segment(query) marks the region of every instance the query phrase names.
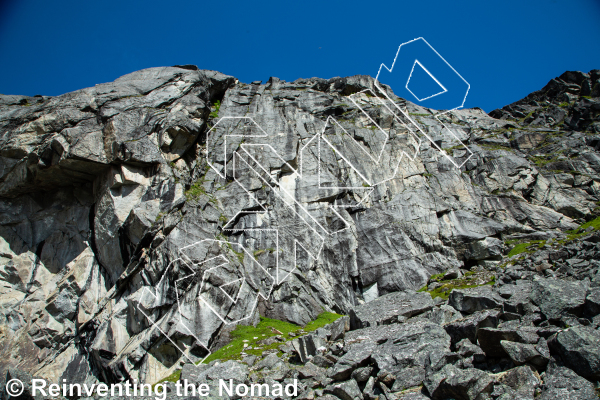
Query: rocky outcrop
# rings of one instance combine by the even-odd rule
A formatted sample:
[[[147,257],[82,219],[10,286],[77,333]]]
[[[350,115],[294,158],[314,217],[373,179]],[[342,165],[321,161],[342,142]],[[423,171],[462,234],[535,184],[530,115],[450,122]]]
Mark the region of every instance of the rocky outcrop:
[[[329,327],[328,334],[301,338],[286,347],[287,358],[299,357],[306,396],[372,399],[409,389],[406,396],[472,398],[514,396],[533,386],[543,395],[573,388],[553,378],[548,385],[540,376],[553,364],[589,381],[597,380],[598,242],[591,226],[566,234],[597,215],[599,175],[596,73],[566,73],[526,99],[487,115],[477,108],[440,115],[399,98],[386,88],[394,106],[365,75],[345,78],[239,83],[235,78],[189,66],[141,70],[109,83],[55,97],[0,96],[0,344],[2,376],[11,367],[56,382],[112,382],[130,379],[153,383],[226,343],[233,325],[255,323],[260,315],[304,325],[325,309],[350,315],[347,322]],[[231,360],[195,375],[209,381],[230,368],[232,379],[252,379],[252,371]],[[285,383],[298,368],[273,359],[272,365],[260,364],[261,374]],[[440,274],[440,279],[490,285],[480,288],[444,286],[429,277]],[[525,252],[507,258],[505,253],[518,243],[532,242]],[[414,292],[427,286],[444,294],[444,299]]]

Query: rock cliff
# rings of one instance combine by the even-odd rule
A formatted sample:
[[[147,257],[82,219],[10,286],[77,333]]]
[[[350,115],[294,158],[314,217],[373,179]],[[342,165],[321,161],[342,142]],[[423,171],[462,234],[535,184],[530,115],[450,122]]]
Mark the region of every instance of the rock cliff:
[[[548,399],[567,393],[589,399],[600,376],[599,238],[596,234],[600,187],[600,71],[565,73],[524,99],[487,114],[477,108],[440,114],[397,97],[389,87],[379,88],[369,76],[242,83],[230,76],[186,65],[136,71],[115,81],[55,97],[0,96],[0,372],[4,378],[23,372],[55,382],[118,382],[128,378],[153,384],[188,363],[199,361],[229,341],[229,333],[238,324],[257,324],[259,315],[305,326],[324,310],[349,315],[344,327],[330,326],[314,336],[323,342],[312,354],[288,347],[283,358],[298,357],[301,367],[264,362],[259,369],[279,371],[282,380],[301,375],[306,398],[393,398],[406,388],[405,398],[532,398],[537,393]],[[259,377],[239,371],[242,380]],[[227,361],[234,370],[243,364]]]

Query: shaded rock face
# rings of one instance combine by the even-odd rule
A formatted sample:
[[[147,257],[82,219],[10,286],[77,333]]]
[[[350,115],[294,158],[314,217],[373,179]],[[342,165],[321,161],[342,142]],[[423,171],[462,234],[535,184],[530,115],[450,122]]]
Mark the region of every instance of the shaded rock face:
[[[598,152],[596,74],[569,73],[519,103],[486,115],[480,109],[458,110],[441,119],[448,129],[430,111],[387,93],[407,114],[398,113],[367,76],[299,80],[289,83],[275,78],[247,85],[220,73],[188,66],[140,70],[109,83],[55,97],[0,96],[0,355],[0,374],[13,366],[55,382],[66,378],[89,382],[131,379],[152,384],[187,361],[197,361],[228,341],[228,334],[236,323],[253,323],[260,315],[305,325],[324,309],[352,315],[352,328],[392,330],[407,322],[397,340],[379,333],[368,351],[349,346],[338,362],[321,357],[320,367],[330,362],[336,378],[358,382],[329,387],[323,396],[368,396],[392,390],[393,376],[403,376],[396,388],[411,386],[431,375],[429,394],[471,397],[491,393],[494,383],[475,370],[483,354],[544,368],[549,356],[538,340],[555,334],[551,325],[536,328],[533,339],[505,323],[516,318],[558,323],[598,313],[597,295],[589,291],[593,276],[568,299],[563,291],[559,302],[548,301],[547,287],[571,289],[568,283],[513,285],[511,279],[524,274],[516,263],[501,274],[498,269],[506,239],[553,237],[595,215],[600,167]],[[429,276],[451,270],[457,276],[472,268],[497,271],[505,284],[519,289],[458,289],[448,304],[438,304],[413,292],[427,284]],[[591,256],[575,263],[576,254],[552,255],[570,269],[588,268],[597,248],[582,244]],[[460,374],[448,367],[460,340],[490,344],[474,350],[462,346]],[[574,351],[570,335],[562,335],[549,347],[568,358]],[[585,348],[586,369],[576,372],[595,379],[597,362]],[[532,122],[516,112],[526,105],[542,115]],[[304,358],[325,345],[314,339]],[[542,113],[567,110],[560,121]],[[437,347],[429,349],[418,337],[434,340]],[[332,326],[337,341],[344,333]],[[586,332],[591,347],[596,337]]]

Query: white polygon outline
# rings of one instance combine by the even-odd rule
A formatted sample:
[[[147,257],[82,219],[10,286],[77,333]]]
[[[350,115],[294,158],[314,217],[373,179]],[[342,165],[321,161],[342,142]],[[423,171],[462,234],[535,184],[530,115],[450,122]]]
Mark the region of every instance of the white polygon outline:
[[[170,341],[173,346],[178,349],[181,353],[191,364],[195,365],[195,362],[187,355],[186,351],[182,349],[171,339],[169,335],[160,328],[155,320],[145,313],[139,306],[143,303],[142,300],[147,292],[156,300],[157,296],[150,291],[147,286],[142,286],[142,293],[138,301],[137,308],[150,322],[152,326],[158,330],[166,339]],[[190,329],[182,322],[182,318],[180,310],[179,298],[177,296],[178,307],[177,311],[180,317],[180,323],[196,341],[196,343],[203,347],[207,352],[206,356],[200,361],[201,364],[205,359],[212,354],[207,344],[202,343]],[[160,284],[167,275],[170,267],[176,262],[180,260],[186,262],[182,259],[178,258],[169,263],[157,285],[160,286]],[[176,289],[176,295],[177,293],[177,287]]]
[[[219,314],[211,305],[207,300],[202,297],[201,291],[198,298],[226,325],[238,323],[251,317],[258,304],[259,296],[266,300],[269,298],[273,290],[276,280],[248,251],[245,247],[238,243],[214,239],[203,239],[180,249],[179,251],[183,257],[187,258],[190,263],[199,267],[203,264],[217,258],[222,258],[225,262],[205,270],[203,273],[200,290],[204,287],[207,275],[210,271],[231,263],[222,255],[217,256],[197,264],[190,260],[184,252],[184,250],[204,242],[211,242],[221,244],[239,246],[245,254],[247,254],[264,272],[268,276],[274,281],[270,286],[269,292],[266,296],[258,292],[251,310],[248,315],[237,320],[227,322],[224,317]],[[243,281],[242,285],[246,283],[246,279],[242,277],[223,284],[219,288],[226,285],[241,281]],[[190,268],[192,273],[181,278],[177,281],[196,275],[199,271]],[[231,299],[235,305],[241,292],[241,287],[238,291],[238,295],[234,301],[226,292],[221,289],[225,295]],[[177,297],[178,307],[182,307],[179,303],[179,297]],[[181,312],[180,314],[180,320],[183,325]],[[277,252],[278,250],[278,241],[277,243]],[[255,230],[262,230],[260,229],[252,229]]]
[[[457,168],[460,169],[473,155],[473,153],[443,121],[438,117],[463,107],[470,89],[470,84],[436,51],[422,36],[401,44],[398,49],[391,67],[389,69],[385,64],[381,64],[374,82],[374,84],[398,110],[402,112],[411,122],[415,123],[408,115],[408,113],[403,111],[388,95],[380,86],[378,79],[383,67],[389,72],[392,72],[402,46],[407,45],[416,41],[421,40],[443,61],[451,68],[454,73],[467,84],[467,89],[464,97],[460,105],[434,116],[444,127],[449,132],[459,141],[468,152],[470,154],[459,166],[447,152],[442,149],[426,134],[420,129],[419,129],[435,147],[439,151]],[[417,97],[413,94],[417,100],[421,101]],[[431,75],[436,81],[437,79]]]
[[[243,287],[246,282],[247,281],[243,278],[239,278],[239,279],[226,283],[222,284],[219,288],[232,302],[233,304],[237,304],[238,299]],[[239,288],[237,288],[237,295],[235,299],[232,298],[223,288],[224,286],[228,286],[238,282],[242,282]]]
[[[303,149],[314,139],[318,137],[318,184],[319,188],[332,189],[366,189],[370,191],[367,194],[359,203],[365,200],[367,196],[371,194],[374,189],[373,187],[384,183],[394,179],[405,156],[410,160],[414,161],[418,154],[421,143],[421,140],[406,123],[399,118],[398,115],[391,111],[379,97],[375,96],[373,98],[390,111],[394,118],[405,127],[416,142],[415,151],[413,155],[405,151],[402,152],[397,164],[393,170],[392,176],[381,181],[372,183],[344,156],[342,152],[333,145],[324,135],[328,125],[331,121],[337,125],[347,136],[349,136],[370,159],[378,165],[385,151],[385,147],[389,139],[389,134],[373,120],[370,116],[359,104],[354,98],[363,93],[370,92],[374,94],[369,88],[362,91],[349,96],[354,105],[364,114],[376,128],[386,136],[378,156],[375,158],[357,141],[331,116],[326,120],[323,130],[317,135],[310,139]],[[321,139],[331,148],[334,149],[337,153],[370,187],[347,187],[333,186],[321,187]],[[422,132],[419,126],[409,119],[418,130]],[[356,207],[356,205],[351,205],[350,207]]]
[[[416,59],[414,63],[410,73],[406,84],[405,87],[411,94],[421,102],[442,94],[447,92],[447,90],[445,86],[441,83],[438,80],[433,74]],[[412,75],[414,71],[414,69],[417,64],[440,86],[443,90],[435,94],[422,99],[420,99],[417,95],[412,92],[408,86],[412,77]]]
[[[320,244],[316,250],[310,251],[298,241],[294,239],[294,267],[281,279],[280,274],[280,268],[277,254],[276,284],[280,285],[285,279],[297,269],[296,264],[298,245],[313,259],[317,260],[324,244],[324,235],[317,232],[313,225],[314,224],[324,232],[331,235],[349,229],[349,223],[332,207],[330,208],[346,226],[342,229],[330,233],[314,216],[283,187],[277,184],[273,185],[241,156],[240,152],[234,151],[232,157],[232,174],[235,180],[255,203],[261,205],[258,200],[237,178],[236,170],[239,163],[243,164],[259,178],[263,184],[269,187],[308,227],[317,237]],[[302,153],[308,144],[300,148],[300,160],[298,169],[294,168],[284,160],[270,144],[251,144],[243,143],[239,145],[242,154],[250,159],[265,175],[270,176],[266,168],[251,154],[250,149],[260,147],[268,147],[292,173],[291,178],[302,178]],[[210,147],[211,132],[225,119],[250,120],[263,134],[253,135],[227,134],[223,136],[223,170],[226,171],[227,165],[227,137],[268,137],[267,133],[256,122],[252,117],[223,117],[207,132],[207,147]],[[220,172],[209,160],[209,154],[207,153],[207,163],[220,177],[225,178],[225,174]],[[223,226],[227,227],[237,217],[238,213]],[[299,208],[313,223],[308,222],[306,218],[297,211]],[[245,229],[234,229],[238,231],[245,231]],[[235,230],[228,227],[226,230]],[[261,211],[254,211],[255,214]]]
[[[448,128],[445,123],[440,120],[439,116],[463,107],[470,89],[470,85],[422,36],[400,45],[390,69],[382,63],[376,76],[374,84],[399,111],[454,165],[460,169],[470,158],[473,154],[468,147],[464,145],[453,131]],[[378,77],[383,67],[392,72],[401,47],[421,39],[467,84],[467,90],[461,104],[454,108],[434,116],[463,146],[470,154],[460,166],[427,135],[413,119],[393,101],[379,85]],[[265,212],[267,212],[255,196],[237,180],[235,170],[237,157],[242,162],[279,196],[308,226],[318,237],[321,242],[318,249],[314,255],[299,242],[294,239],[294,266],[285,277],[279,279],[279,255],[278,230],[272,229],[238,229],[226,228],[230,223],[236,219],[239,214],[261,213],[261,211],[240,211],[224,225],[223,230],[229,230],[244,231],[248,230],[271,231],[276,231],[276,277],[274,277],[248,253],[244,246],[237,243],[233,243],[211,239],[202,240],[179,250],[181,254],[191,262],[181,250],[188,248],[206,240],[240,246],[274,281],[266,297],[259,291],[249,315],[239,320],[227,322],[205,299],[199,297],[215,314],[225,324],[237,323],[252,316],[257,305],[259,296],[266,300],[270,297],[275,285],[280,285],[291,274],[296,270],[297,246],[301,247],[311,258],[317,260],[324,244],[324,237],[296,211],[296,206],[309,216],[324,232],[329,233],[300,203],[281,186],[274,187],[245,160],[234,150],[233,159],[233,175],[234,179],[257,205]],[[345,223],[346,228],[329,234],[333,234],[349,229],[349,225],[341,215],[336,211],[334,207],[355,207],[363,202],[374,190],[373,186],[381,184],[394,178],[401,162],[405,155],[413,162],[418,154],[421,140],[404,121],[381,100],[375,96],[381,103],[394,117],[398,121],[406,127],[410,133],[417,141],[417,148],[413,156],[403,151],[392,177],[372,185],[345,156],[338,151],[340,155],[349,166],[364,180],[372,187],[321,187],[320,179],[321,157],[320,147],[322,138],[332,149],[336,149],[327,139],[324,134],[328,124],[331,120],[346,133],[345,129],[332,117],[328,117],[322,132],[310,139],[299,151],[300,160],[298,169],[292,168],[275,150],[270,144],[240,144],[240,148],[265,174],[270,175],[268,171],[250,153],[248,149],[254,146],[268,146],[276,156],[280,158],[287,167],[293,172],[292,176],[302,178],[302,162],[304,149],[309,145],[311,141],[318,137],[318,187],[325,189],[359,189],[368,191],[357,205],[335,205],[330,208]],[[406,83],[406,88],[417,100],[421,102],[447,92],[447,88],[416,59]],[[420,100],[408,87],[412,74],[417,63],[443,90],[443,91]],[[223,135],[223,153],[224,157],[223,170],[226,174],[227,168],[227,136],[250,137],[268,137],[267,133],[250,117],[221,117],[207,134],[207,146],[210,132],[214,130],[219,123],[226,119],[249,119],[263,133],[256,135],[241,135],[237,134]],[[219,286],[223,293],[236,305],[243,286],[246,282],[244,278],[240,278]],[[138,310],[192,363],[191,358],[157,325],[155,321],[140,308],[141,303],[146,291],[156,299],[157,297],[145,287],[138,303]],[[365,149],[365,153],[376,163],[379,163],[389,136],[362,108],[354,99],[355,94],[350,96],[351,100],[386,137],[376,161]],[[180,325],[184,327],[208,353],[202,362],[211,354],[208,346],[203,344],[183,322],[177,286],[175,284],[178,306],[178,312],[180,316]],[[222,287],[242,280],[242,285],[239,289],[235,301]],[[227,178],[208,160],[209,156],[207,152],[207,164],[222,178]],[[220,264],[204,272],[200,289],[203,287],[206,275],[210,270],[220,267],[225,264]],[[180,260],[189,268],[183,259],[179,258],[169,264],[159,282],[163,279],[173,262]],[[288,203],[282,193],[292,200],[292,204]],[[197,273],[180,278],[177,282]],[[204,260],[200,265],[210,260]]]

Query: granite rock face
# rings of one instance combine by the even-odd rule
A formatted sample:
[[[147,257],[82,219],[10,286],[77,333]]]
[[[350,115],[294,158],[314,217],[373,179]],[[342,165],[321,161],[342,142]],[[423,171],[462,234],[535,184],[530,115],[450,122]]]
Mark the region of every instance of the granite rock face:
[[[423,392],[411,396],[473,398],[519,392],[493,375],[517,367],[543,371],[551,358],[588,380],[598,379],[597,341],[600,240],[593,235],[560,244],[565,232],[596,216],[600,179],[597,73],[567,72],[525,99],[486,115],[481,109],[458,110],[435,119],[435,112],[394,96],[388,87],[384,96],[368,76],[245,83],[220,73],[181,66],[141,70],[104,84],[56,97],[0,96],[0,355],[0,374],[14,368],[56,382],[114,382],[129,378],[151,384],[227,343],[233,325],[255,323],[260,315],[304,325],[324,310],[350,314],[351,333],[332,325],[328,335],[303,338],[302,362],[332,363],[322,381],[326,397],[365,398],[425,384]],[[495,276],[494,287],[456,289],[448,301],[432,301],[427,293],[415,294],[435,273],[458,279],[483,271]],[[554,242],[507,260],[508,242],[533,240]],[[232,369],[231,375],[246,379],[246,369],[231,363],[195,374],[210,381],[222,369]],[[272,374],[282,382],[292,377],[294,368],[276,363]],[[325,357],[334,341],[344,345],[335,362]],[[562,388],[558,380],[539,389],[545,394]]]

